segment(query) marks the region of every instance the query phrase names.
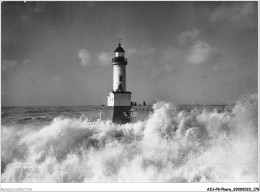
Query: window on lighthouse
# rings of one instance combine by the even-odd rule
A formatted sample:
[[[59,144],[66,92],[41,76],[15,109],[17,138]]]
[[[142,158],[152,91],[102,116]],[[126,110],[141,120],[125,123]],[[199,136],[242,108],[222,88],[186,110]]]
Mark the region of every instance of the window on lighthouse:
[[[123,89],[121,84],[119,84],[117,91],[123,91]]]
[[[123,76],[121,74],[119,77],[119,81],[122,82],[123,78]]]
[[[116,52],[115,56],[118,57],[124,57],[125,56],[124,52]]]

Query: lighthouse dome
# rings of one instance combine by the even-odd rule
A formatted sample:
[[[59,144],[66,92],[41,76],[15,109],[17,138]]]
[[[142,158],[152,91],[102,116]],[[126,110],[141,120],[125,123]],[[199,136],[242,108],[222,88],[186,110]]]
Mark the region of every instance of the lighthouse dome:
[[[121,43],[119,43],[119,45],[114,52],[120,52],[124,53],[125,52],[123,48],[121,47]]]

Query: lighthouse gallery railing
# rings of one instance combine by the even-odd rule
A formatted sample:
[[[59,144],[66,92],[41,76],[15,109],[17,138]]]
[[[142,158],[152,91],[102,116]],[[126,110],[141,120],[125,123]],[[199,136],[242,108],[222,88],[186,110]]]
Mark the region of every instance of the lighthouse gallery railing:
[[[121,57],[114,57],[116,58],[112,58],[112,62],[127,62],[127,58]]]

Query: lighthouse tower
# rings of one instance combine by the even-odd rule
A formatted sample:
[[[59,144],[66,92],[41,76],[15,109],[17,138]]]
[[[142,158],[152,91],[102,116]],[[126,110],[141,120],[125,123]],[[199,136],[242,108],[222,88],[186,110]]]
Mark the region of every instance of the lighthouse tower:
[[[108,101],[107,105],[110,106],[131,106],[131,92],[127,92],[126,89],[126,72],[127,58],[125,58],[125,52],[120,43],[119,44],[119,45],[114,52],[115,52],[115,56],[116,57],[112,58],[113,72],[113,91],[110,92],[108,96]]]
[[[130,121],[131,100],[131,96],[132,92],[126,91],[126,72],[127,58],[125,58],[125,52],[123,48],[121,47],[121,43],[119,43],[119,44],[115,51],[115,56],[112,60],[113,70],[113,90],[108,94],[107,101],[107,106],[112,107],[112,114],[110,114],[112,121],[118,123],[125,123]]]

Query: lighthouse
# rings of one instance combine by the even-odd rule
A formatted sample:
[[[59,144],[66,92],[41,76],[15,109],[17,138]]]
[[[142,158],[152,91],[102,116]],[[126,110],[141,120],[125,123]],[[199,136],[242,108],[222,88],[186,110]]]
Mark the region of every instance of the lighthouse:
[[[113,70],[113,90],[109,93],[108,98],[107,105],[110,106],[118,106],[116,107],[123,106],[131,106],[131,92],[126,91],[126,74],[127,58],[125,58],[125,52],[120,43],[119,44],[115,51],[115,56],[112,60]]]
[[[131,121],[130,111],[131,109],[131,92],[127,91],[126,86],[126,73],[127,59],[125,56],[125,52],[121,45],[121,43],[119,43],[118,47],[114,50],[115,55],[112,59],[113,73],[113,90],[108,94],[107,99],[107,104],[108,108],[106,110],[105,119],[109,119],[113,121],[111,122],[118,123],[126,123]]]

